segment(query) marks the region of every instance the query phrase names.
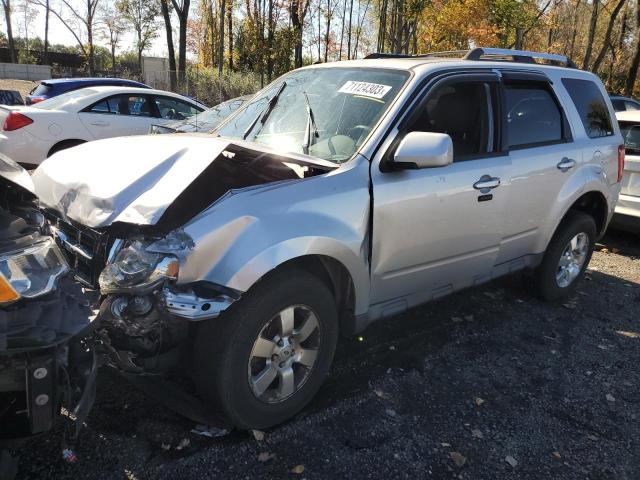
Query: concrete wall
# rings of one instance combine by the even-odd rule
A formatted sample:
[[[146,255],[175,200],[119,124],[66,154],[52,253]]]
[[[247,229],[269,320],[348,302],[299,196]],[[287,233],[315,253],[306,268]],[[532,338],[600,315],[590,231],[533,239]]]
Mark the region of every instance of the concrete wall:
[[[0,78],[5,79],[12,79],[37,81],[51,78],[51,66],[45,65],[14,64],[10,63],[0,63]]]
[[[151,57],[143,56],[143,79],[144,83],[156,89],[167,90],[169,87],[169,72],[168,59],[160,57]]]

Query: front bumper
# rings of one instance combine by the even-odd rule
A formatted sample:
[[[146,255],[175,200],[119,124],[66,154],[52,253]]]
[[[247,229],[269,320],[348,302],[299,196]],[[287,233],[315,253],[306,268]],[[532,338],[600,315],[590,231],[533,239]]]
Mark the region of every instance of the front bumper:
[[[68,279],[63,279],[55,293],[39,300],[13,306],[11,310],[0,310],[0,446],[11,447],[23,440],[50,430],[58,418],[63,407],[69,421],[67,428],[68,438],[74,440],[94,401],[97,366],[97,359],[89,338],[93,327],[91,311],[86,305],[78,286]]]

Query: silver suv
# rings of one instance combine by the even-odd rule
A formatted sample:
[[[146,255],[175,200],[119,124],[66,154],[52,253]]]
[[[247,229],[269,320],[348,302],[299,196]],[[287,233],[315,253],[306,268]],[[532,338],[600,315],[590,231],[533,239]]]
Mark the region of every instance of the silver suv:
[[[262,428],[277,424],[297,413],[312,399],[329,371],[339,335],[359,332],[376,319],[394,315],[420,304],[516,271],[527,270],[542,299],[556,300],[572,292],[589,262],[596,239],[606,229],[618,197],[624,157],[623,143],[608,96],[597,76],[577,69],[565,57],[528,52],[479,48],[470,51],[405,57],[374,55],[362,60],[315,65],[290,72],[260,91],[211,135],[191,134],[120,138],[88,143],[52,156],[32,175],[51,229],[83,284],[102,291],[100,338],[112,364],[132,375],[173,371],[191,377],[205,406],[222,413],[228,423],[241,428]]]

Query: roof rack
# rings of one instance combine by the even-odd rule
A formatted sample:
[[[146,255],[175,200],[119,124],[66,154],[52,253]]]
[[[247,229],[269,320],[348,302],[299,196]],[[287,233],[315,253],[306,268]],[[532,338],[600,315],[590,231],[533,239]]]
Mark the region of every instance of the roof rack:
[[[375,53],[366,56],[365,59],[389,58],[420,58],[455,57],[459,56],[464,60],[479,61],[488,60],[511,61],[521,63],[536,63],[536,59],[544,60],[548,62],[557,63],[565,66],[569,68],[577,68],[576,64],[569,58],[563,55],[529,51],[482,47],[479,47],[468,50],[460,50],[437,52],[413,55],[401,54]]]

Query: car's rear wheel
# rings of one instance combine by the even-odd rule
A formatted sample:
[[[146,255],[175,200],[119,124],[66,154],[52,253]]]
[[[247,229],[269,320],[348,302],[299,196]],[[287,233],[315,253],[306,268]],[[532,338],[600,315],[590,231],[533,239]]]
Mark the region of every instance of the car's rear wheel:
[[[322,281],[302,270],[289,270],[274,274],[259,284],[229,308],[220,318],[211,320],[201,326],[196,337],[194,370],[197,388],[212,408],[220,408],[233,425],[244,429],[265,428],[281,423],[299,412],[313,397],[320,387],[330,368],[338,336],[338,319],[335,302],[330,291]]]
[[[554,235],[544,255],[543,260],[534,275],[534,282],[541,297],[546,300],[557,300],[566,296],[575,289],[590,261],[595,244],[596,236],[596,226],[592,217],[581,212],[571,211],[567,216]]]

